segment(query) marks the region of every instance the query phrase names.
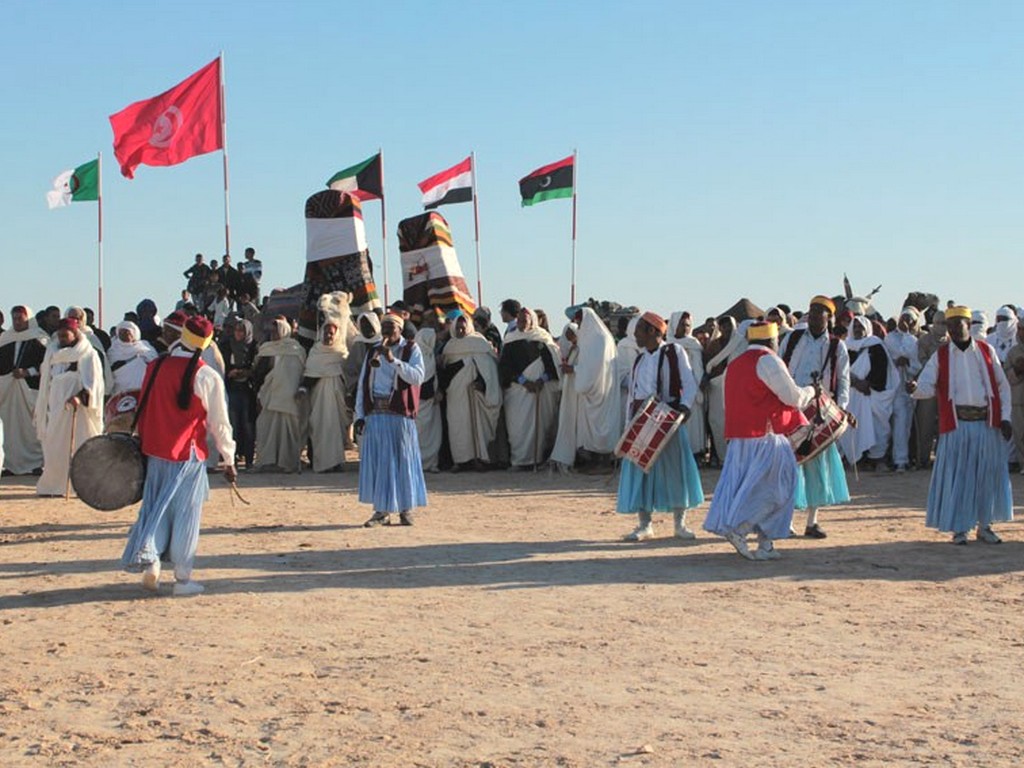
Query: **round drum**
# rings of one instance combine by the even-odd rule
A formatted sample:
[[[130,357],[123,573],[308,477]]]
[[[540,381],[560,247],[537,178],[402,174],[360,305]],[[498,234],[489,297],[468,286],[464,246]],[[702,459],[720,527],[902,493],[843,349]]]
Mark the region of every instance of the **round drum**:
[[[787,435],[796,457],[798,464],[802,464],[816,456],[841,437],[849,425],[847,414],[837,405],[827,392],[823,391],[803,409],[803,413],[807,421],[806,425],[799,426]]]
[[[84,442],[74,455],[70,470],[71,481],[77,495],[85,503],[96,510],[113,511],[137,503],[142,499],[146,467],[138,440],[135,436],[122,433],[114,433],[94,437]]]

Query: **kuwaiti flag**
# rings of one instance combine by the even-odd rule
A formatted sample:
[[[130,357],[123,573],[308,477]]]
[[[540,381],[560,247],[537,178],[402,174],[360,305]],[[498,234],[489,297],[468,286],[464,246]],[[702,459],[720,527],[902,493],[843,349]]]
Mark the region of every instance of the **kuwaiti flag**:
[[[529,206],[548,200],[573,196],[574,174],[574,155],[537,169],[521,179],[519,183],[522,200],[522,206]]]
[[[368,200],[383,198],[383,175],[381,154],[379,153],[362,162],[342,170],[333,175],[325,184],[328,188],[352,195],[361,202]]]
[[[69,205],[73,202],[98,200],[99,182],[98,159],[94,159],[72,170],[66,170],[59,174],[53,181],[53,189],[47,192],[47,202],[50,209]]]
[[[434,209],[441,205],[468,202],[473,201],[474,187],[472,160],[472,155],[458,164],[431,177],[419,183],[418,186],[423,196],[423,205],[425,210]]]

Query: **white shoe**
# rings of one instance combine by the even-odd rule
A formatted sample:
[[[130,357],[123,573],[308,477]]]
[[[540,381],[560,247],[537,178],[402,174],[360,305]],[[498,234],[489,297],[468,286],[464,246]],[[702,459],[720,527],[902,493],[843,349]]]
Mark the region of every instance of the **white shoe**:
[[[674,537],[683,540],[692,540],[696,539],[696,535],[694,531],[682,524],[675,526]]]
[[[174,587],[173,592],[174,596],[190,596],[197,595],[204,592],[204,588],[200,583],[192,581],[188,581],[186,582],[177,582]]]
[[[753,554],[750,551],[745,538],[737,533],[733,532],[725,533],[725,537],[741,556],[747,559],[751,560],[755,559]]]
[[[646,525],[637,527],[623,538],[627,541],[640,541],[652,538],[654,534],[652,523]]]
[[[753,556],[755,560],[763,561],[780,559],[781,555],[774,547],[772,541],[764,541],[760,543]]]
[[[143,571],[142,580],[142,585],[144,589],[155,592],[159,591],[159,583],[161,572],[161,565],[159,560],[148,564]]]

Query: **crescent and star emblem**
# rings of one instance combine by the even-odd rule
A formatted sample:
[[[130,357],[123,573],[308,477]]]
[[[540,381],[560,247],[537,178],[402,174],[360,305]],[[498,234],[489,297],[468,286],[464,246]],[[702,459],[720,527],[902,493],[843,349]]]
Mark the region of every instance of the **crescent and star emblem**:
[[[160,148],[169,146],[182,123],[183,119],[180,109],[175,106],[170,106],[154,121],[149,145]]]
[[[81,184],[79,178],[73,172],[66,184],[67,191],[73,194],[78,190]]]
[[[550,175],[546,175],[539,183],[539,188],[543,189],[548,187],[552,184],[552,179]]]

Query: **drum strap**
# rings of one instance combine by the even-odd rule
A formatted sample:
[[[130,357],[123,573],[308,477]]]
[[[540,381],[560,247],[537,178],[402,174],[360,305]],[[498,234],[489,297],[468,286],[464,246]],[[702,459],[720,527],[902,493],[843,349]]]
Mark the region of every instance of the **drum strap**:
[[[151,390],[160,368],[169,355],[161,355],[157,360],[152,374],[143,393],[141,398],[130,428],[130,434],[136,434],[136,428],[145,406],[148,401]]]

